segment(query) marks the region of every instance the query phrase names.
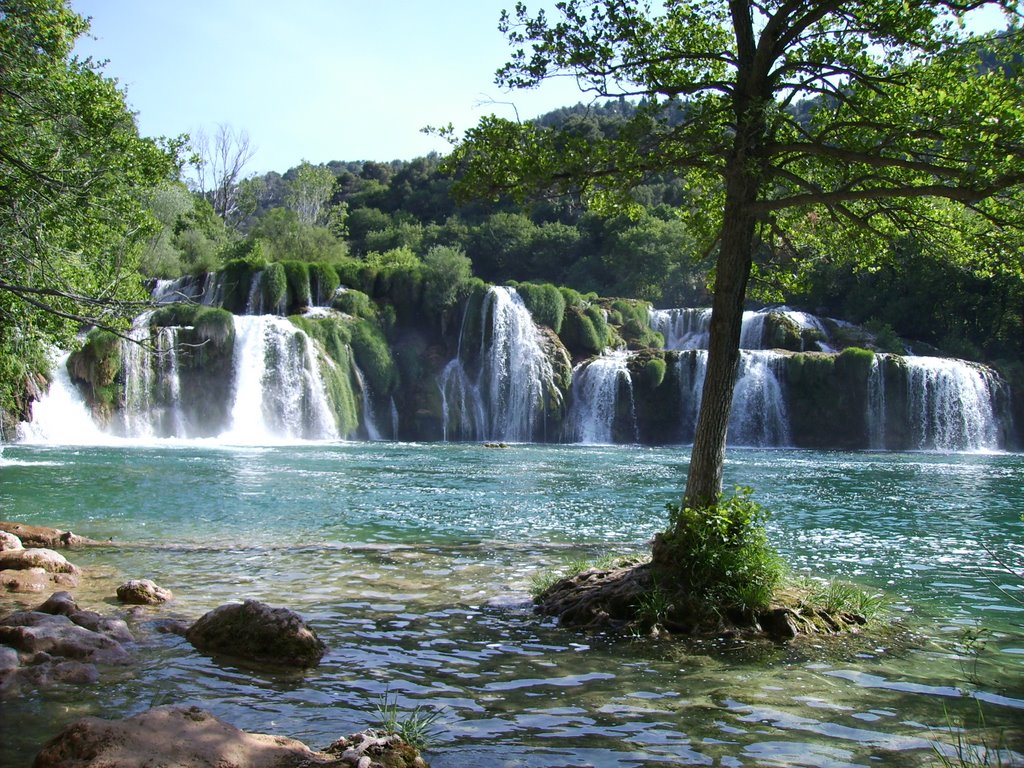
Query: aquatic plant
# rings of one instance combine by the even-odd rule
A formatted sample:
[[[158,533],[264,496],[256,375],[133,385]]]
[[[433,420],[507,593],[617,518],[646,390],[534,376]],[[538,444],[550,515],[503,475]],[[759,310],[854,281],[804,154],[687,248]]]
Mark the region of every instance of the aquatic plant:
[[[420,751],[427,749],[433,742],[439,729],[437,723],[443,713],[443,709],[426,710],[419,704],[409,713],[399,713],[397,695],[391,700],[390,690],[386,688],[376,705],[380,728],[388,735],[396,735]]]

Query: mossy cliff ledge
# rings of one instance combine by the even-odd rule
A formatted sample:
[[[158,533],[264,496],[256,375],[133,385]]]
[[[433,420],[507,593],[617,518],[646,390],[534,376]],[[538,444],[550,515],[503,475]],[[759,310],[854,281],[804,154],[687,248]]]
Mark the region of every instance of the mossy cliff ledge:
[[[385,265],[264,265],[238,261],[219,272],[155,286],[154,299],[162,304],[138,318],[129,342],[105,331],[92,330],[83,348],[69,358],[68,369],[101,426],[114,433],[151,437],[215,437],[238,430],[240,407],[262,423],[266,436],[312,439],[366,439],[689,444],[693,439],[705,371],[709,309],[654,310],[648,302],[596,296],[546,284],[517,283],[494,287],[467,276],[442,287],[437,276]],[[881,352],[878,339],[862,329],[789,310],[747,312],[730,434],[733,445],[842,449],[982,450],[1018,446],[1012,390],[994,370],[980,364]],[[262,393],[236,408],[246,390],[243,373],[255,371],[246,380]]]

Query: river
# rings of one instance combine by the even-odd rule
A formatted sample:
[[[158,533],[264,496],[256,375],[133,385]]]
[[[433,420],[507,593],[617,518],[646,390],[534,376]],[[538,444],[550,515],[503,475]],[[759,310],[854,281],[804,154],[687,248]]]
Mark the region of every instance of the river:
[[[176,601],[131,621],[138,638],[134,667],[105,671],[99,685],[58,687],[1,702],[0,766],[27,766],[42,743],[80,715],[123,717],[159,704],[198,705],[247,730],[292,736],[316,747],[377,722],[376,707],[386,695],[402,710],[441,708],[434,748],[426,756],[435,768],[482,765],[530,768],[692,765],[913,765],[934,763],[937,743],[952,742],[951,723],[985,721],[987,740],[1024,753],[1024,588],[999,562],[1023,569],[1024,455],[854,452],[736,449],[729,451],[725,484],[753,486],[756,499],[773,511],[769,533],[797,576],[841,577],[888,594],[899,629],[876,637],[781,645],[729,642],[696,644],[565,631],[530,613],[529,579],[583,557],[644,552],[684,483],[689,449],[525,444],[497,450],[473,444],[329,443],[236,447],[200,442],[112,443],[104,446],[6,445],[0,454],[0,517],[27,523],[63,527],[114,545],[70,553],[92,575],[78,592],[83,606],[114,613],[114,587],[128,578],[149,578],[175,591]],[[153,618],[170,615],[192,620],[210,608],[246,597],[290,607],[305,617],[330,647],[319,668],[300,674],[250,671],[198,655],[181,637],[154,632]]]

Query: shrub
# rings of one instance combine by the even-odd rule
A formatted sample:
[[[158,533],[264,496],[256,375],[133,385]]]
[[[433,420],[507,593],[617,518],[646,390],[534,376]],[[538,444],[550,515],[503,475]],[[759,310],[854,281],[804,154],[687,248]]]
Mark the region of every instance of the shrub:
[[[652,357],[644,364],[644,382],[648,388],[654,389],[661,385],[665,377],[667,368],[664,359],[657,357]]]
[[[299,308],[311,305],[310,275],[309,263],[292,260],[281,262],[286,278],[290,307]]]
[[[693,602],[711,612],[732,609],[751,611],[767,607],[782,580],[783,566],[781,557],[768,540],[765,524],[770,513],[750,498],[752,491],[748,488],[737,488],[734,496],[720,498],[716,505],[697,509],[668,505],[670,516],[670,531],[662,536],[663,542],[673,550],[673,573],[667,574]]]
[[[357,320],[351,327],[351,344],[356,363],[363,374],[367,384],[374,395],[386,397],[390,395],[396,385],[396,367],[386,340],[383,334],[377,326],[366,320]]]
[[[332,265],[323,263],[314,263],[309,265],[309,278],[312,303],[318,306],[328,305],[333,298],[340,284],[339,276],[336,270]]]
[[[287,295],[288,281],[284,267],[279,263],[273,263],[266,266],[263,271],[262,284],[262,296],[264,304],[264,311],[274,311],[281,307],[285,300]]]
[[[338,311],[357,317],[372,319],[376,316],[376,310],[368,295],[358,290],[345,290],[335,295],[331,306]]]
[[[874,351],[857,347],[848,347],[836,358],[836,368],[838,373],[845,378],[849,377],[852,381],[866,382],[870,374],[874,358]]]
[[[558,288],[550,284],[521,283],[516,289],[536,323],[546,326],[557,333],[561,330],[566,307],[565,298]]]

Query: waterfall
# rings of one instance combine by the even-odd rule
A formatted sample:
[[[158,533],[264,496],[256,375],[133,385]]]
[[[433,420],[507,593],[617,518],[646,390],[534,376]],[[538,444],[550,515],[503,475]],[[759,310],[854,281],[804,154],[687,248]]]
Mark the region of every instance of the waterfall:
[[[616,427],[620,410],[620,393],[623,388],[629,395],[628,432],[629,440],[635,442],[639,440],[632,382],[627,365],[628,353],[624,350],[607,353],[582,364],[574,370],[572,389],[572,403],[569,415],[570,434],[575,441],[590,444],[607,444],[616,442]]]
[[[884,363],[887,356],[880,354],[874,354],[867,384],[867,409],[866,420],[868,432],[868,448],[875,450],[884,450],[886,446],[885,428],[886,424],[886,387],[884,371]]]
[[[481,331],[478,345],[474,345],[466,336],[470,318],[464,317],[457,356],[446,367],[439,378],[442,400],[445,439],[501,440],[523,442],[534,440],[543,424],[546,395],[555,391],[553,367],[544,350],[541,336],[521,298],[513,288],[497,286],[488,289],[480,309]]]
[[[252,277],[246,304],[245,311],[245,315],[260,315],[264,314],[263,299],[263,285],[264,271],[257,271]]]
[[[745,311],[742,317],[740,348],[747,350],[758,350],[763,349],[767,314],[763,312]]]
[[[979,451],[1000,450],[1004,438],[1004,425],[1011,419],[1006,411],[1005,384],[992,369],[982,365],[955,359],[878,354],[868,378],[867,419],[870,447],[878,449],[907,449],[954,451]]]
[[[88,445],[104,444],[110,441],[110,436],[103,433],[95,423],[89,410],[79,391],[72,382],[67,369],[68,352],[52,359],[52,379],[46,392],[31,406],[31,421],[19,423],[16,432],[18,441],[33,444]]]
[[[681,430],[681,442],[693,443],[702,395],[707,363],[707,351],[702,349],[691,351],[680,356],[677,365],[677,377],[679,382],[681,410],[679,415]]]
[[[367,434],[367,438],[371,441],[381,441],[383,438],[379,429],[376,423],[376,419],[369,387],[361,370],[353,362],[353,370],[359,386],[361,394],[362,416],[363,424]]]
[[[230,442],[259,443],[284,439],[338,439],[339,435],[320,372],[318,356],[311,339],[286,319],[271,315],[235,316],[234,369],[234,397],[230,417],[230,429],[222,438]]]
[[[929,357],[906,357],[909,415],[910,424],[917,448],[944,450],[987,450],[999,448],[999,429],[993,406],[998,384],[990,369],[958,360]]]
[[[650,319],[652,330],[662,333],[665,339],[665,350],[707,349],[711,314],[711,308],[676,308],[664,310],[651,310]]]
[[[741,353],[740,369],[737,376],[729,425],[730,443],[736,445],[759,446],[785,446],[790,444],[789,421],[784,393],[779,378],[779,366],[785,362],[785,356],[769,351],[745,351]]]

